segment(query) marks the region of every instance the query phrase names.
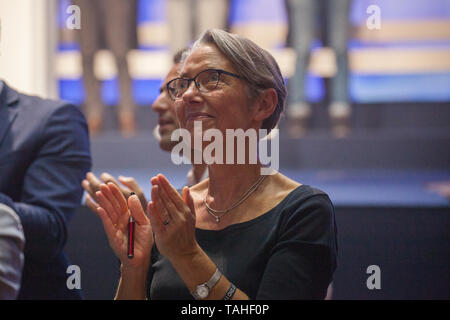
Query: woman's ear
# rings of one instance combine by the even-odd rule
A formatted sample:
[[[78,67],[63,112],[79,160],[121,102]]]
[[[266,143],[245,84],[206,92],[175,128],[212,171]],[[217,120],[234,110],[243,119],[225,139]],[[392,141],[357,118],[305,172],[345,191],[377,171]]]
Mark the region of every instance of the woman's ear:
[[[277,105],[278,99],[276,90],[274,88],[270,88],[264,90],[259,96],[256,100],[253,111],[255,121],[263,121],[272,115]]]

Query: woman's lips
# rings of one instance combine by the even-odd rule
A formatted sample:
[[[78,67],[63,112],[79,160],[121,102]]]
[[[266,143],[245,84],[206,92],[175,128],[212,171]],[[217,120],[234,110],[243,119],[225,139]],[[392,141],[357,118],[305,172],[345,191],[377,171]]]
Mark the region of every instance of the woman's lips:
[[[189,121],[190,120],[192,121],[196,120],[209,119],[214,118],[214,117],[206,113],[197,112],[195,113],[188,114],[186,119]]]

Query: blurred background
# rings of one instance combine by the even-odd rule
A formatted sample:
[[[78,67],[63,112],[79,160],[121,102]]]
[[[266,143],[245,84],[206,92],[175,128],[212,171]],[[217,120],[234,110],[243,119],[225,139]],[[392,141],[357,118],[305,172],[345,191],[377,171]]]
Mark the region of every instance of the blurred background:
[[[160,172],[165,173],[178,188],[184,184],[189,166],[175,166],[170,160],[170,154],[161,150],[153,133],[159,115],[150,108],[171,65],[173,53],[188,45],[208,27],[217,27],[246,36],[271,52],[279,63],[289,89],[289,100],[280,125],[280,171],[299,182],[315,186],[327,192],[335,205],[340,245],[339,263],[333,286],[333,299],[450,299],[450,0],[89,0],[0,0],[0,77],[12,87],[26,93],[70,101],[81,108],[89,121],[94,172],[135,177],[149,196],[151,177]],[[80,266],[82,271],[82,289],[86,299],[111,299],[117,282],[117,264],[108,246],[99,219],[82,205],[72,223],[67,250],[72,263]],[[381,272],[381,289],[368,289],[366,283],[369,265],[379,265]]]

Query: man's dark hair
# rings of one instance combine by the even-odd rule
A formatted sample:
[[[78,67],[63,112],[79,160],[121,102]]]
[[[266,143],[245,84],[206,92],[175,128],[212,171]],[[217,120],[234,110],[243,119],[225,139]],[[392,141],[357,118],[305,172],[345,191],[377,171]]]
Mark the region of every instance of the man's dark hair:
[[[173,62],[174,64],[178,64],[180,63],[184,53],[190,50],[188,49],[190,48],[186,47],[182,49],[178,51],[177,51],[173,57]]]

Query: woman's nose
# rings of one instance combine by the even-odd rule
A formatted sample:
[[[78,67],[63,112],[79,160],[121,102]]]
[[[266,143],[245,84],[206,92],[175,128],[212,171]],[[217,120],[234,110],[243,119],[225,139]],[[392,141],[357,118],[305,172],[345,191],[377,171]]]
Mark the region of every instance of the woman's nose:
[[[189,102],[194,100],[193,99],[199,96],[199,94],[198,96],[199,91],[194,81],[191,81],[191,82],[185,92],[183,93],[182,98],[185,102]]]

